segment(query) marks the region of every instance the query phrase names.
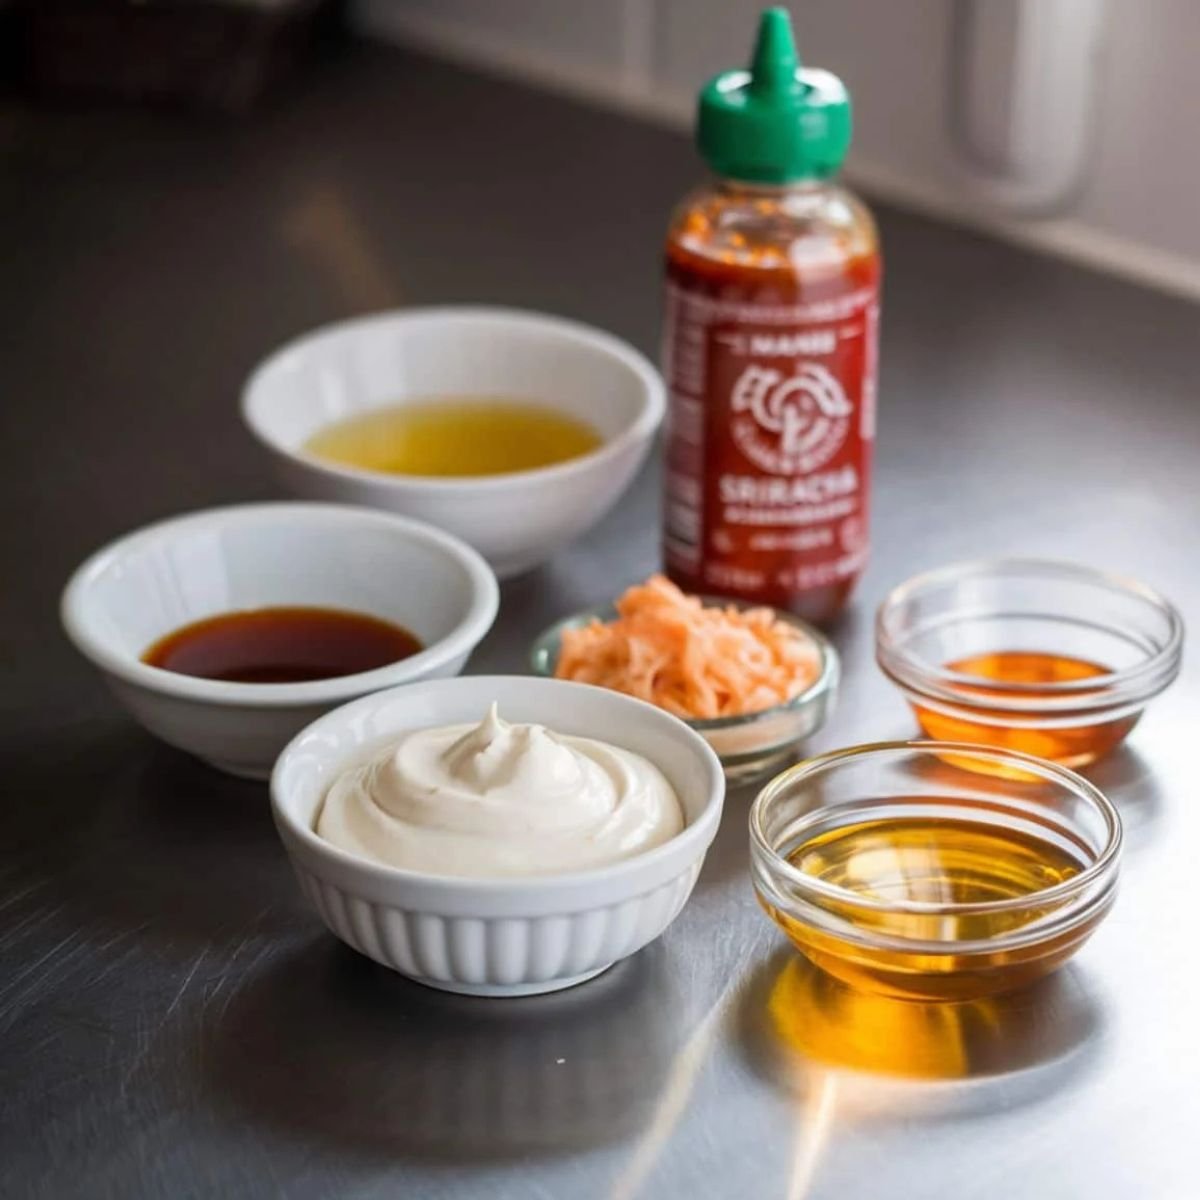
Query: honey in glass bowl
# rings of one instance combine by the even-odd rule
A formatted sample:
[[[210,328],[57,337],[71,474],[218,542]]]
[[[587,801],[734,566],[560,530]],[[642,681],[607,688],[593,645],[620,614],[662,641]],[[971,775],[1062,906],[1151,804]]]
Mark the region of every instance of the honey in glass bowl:
[[[988,699],[1023,700],[1036,704],[1048,686],[1088,680],[1094,686],[1074,694],[1081,700],[1102,700],[1114,673],[1105,666],[1079,658],[1047,652],[1003,651],[979,654],[946,663],[943,669],[963,678],[956,686],[962,697],[962,710],[952,711],[915,701],[911,703],[922,732],[936,740],[966,741],[1004,747],[1076,768],[1092,763],[1119,745],[1138,722],[1141,712],[1077,724],[1048,724],[1044,717],[1035,716],[1029,724],[1021,723],[1021,715],[1003,707],[989,708]],[[1003,691],[991,685],[991,680],[1009,686]]]
[[[758,795],[750,819],[754,886],[761,904],[799,950],[817,966],[854,987],[908,999],[965,1001],[1018,989],[1058,968],[1080,947],[1106,913],[1114,897],[1121,833],[1116,811],[1093,785],[1063,768],[1022,755],[956,743],[914,742],[857,747],[812,759],[777,777]]]
[[[1025,753],[1074,768],[1088,765],[1120,744],[1137,723],[1146,705],[1176,677],[1181,659],[1183,627],[1179,613],[1162,597],[1139,583],[1073,564],[1039,560],[997,559],[955,565],[918,576],[895,588],[880,607],[876,622],[876,658],[882,670],[907,698],[923,731],[932,738],[977,743]]]

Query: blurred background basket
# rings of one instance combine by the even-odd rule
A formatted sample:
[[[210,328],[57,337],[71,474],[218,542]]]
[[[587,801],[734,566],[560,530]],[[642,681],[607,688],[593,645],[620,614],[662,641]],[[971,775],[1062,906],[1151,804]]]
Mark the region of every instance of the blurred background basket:
[[[28,87],[42,98],[101,94],[131,101],[173,104],[196,108],[235,112],[246,109],[309,54],[319,30],[338,22],[343,5],[334,0],[22,0],[13,6],[12,19],[19,32],[17,72]]]

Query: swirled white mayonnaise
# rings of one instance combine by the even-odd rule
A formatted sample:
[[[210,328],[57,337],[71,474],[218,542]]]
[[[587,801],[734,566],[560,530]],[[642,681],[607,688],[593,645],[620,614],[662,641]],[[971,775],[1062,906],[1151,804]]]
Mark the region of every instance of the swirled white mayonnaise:
[[[684,827],[679,799],[661,771],[644,757],[595,739],[557,734],[541,725],[505,723],[494,704],[479,726],[449,726],[411,732],[376,759],[345,772],[333,782],[317,820],[316,833],[346,851],[396,867],[432,873],[479,877],[544,875],[599,866],[625,859],[663,843]]]

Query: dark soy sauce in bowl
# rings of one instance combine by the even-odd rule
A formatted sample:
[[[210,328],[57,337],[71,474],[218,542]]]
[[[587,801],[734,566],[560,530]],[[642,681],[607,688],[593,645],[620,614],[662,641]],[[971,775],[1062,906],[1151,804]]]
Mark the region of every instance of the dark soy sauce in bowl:
[[[198,678],[241,683],[295,683],[342,677],[376,669],[409,657],[422,649],[421,643],[409,631],[393,623],[361,613],[321,607],[287,606],[234,611],[188,624],[153,643],[141,657],[151,666]]]

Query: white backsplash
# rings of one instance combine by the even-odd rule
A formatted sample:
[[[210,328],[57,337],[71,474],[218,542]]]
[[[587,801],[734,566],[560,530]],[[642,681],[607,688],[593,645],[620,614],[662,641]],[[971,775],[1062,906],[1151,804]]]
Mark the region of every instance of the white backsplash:
[[[949,134],[948,110],[953,0],[807,0],[791,5],[803,58],[844,76],[855,97],[855,145],[847,168],[857,183],[879,197],[992,230],[1007,238],[1200,298],[1200,154],[1196,154],[1194,61],[1200,56],[1200,5],[1193,0],[1110,0],[1093,142],[1078,188],[1053,218],[1025,218],[989,205],[964,185]],[[690,123],[695,91],[713,72],[746,59],[753,36],[759,0],[356,0],[353,11],[359,28],[382,38],[412,44],[684,127]]]

